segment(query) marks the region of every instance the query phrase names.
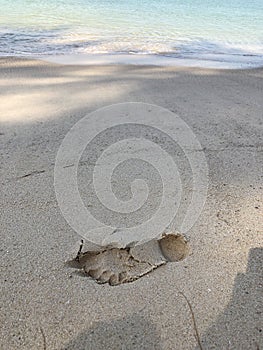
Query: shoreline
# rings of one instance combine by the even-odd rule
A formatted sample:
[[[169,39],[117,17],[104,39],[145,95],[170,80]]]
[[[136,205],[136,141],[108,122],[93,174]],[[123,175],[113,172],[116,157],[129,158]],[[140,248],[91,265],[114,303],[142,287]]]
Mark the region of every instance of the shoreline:
[[[106,65],[111,64],[116,65],[121,64],[128,65],[132,64],[136,65],[163,66],[191,68],[218,69],[250,69],[263,67],[263,57],[254,57],[255,62],[251,62],[251,56],[238,56],[238,60],[235,62],[230,60],[230,56],[233,60],[233,56],[227,55],[218,55],[213,57],[209,56],[188,58],[184,57],[180,58],[166,55],[130,54],[97,54],[89,55],[74,54],[70,55],[50,56],[43,57],[42,55],[41,59],[52,63],[76,65]],[[218,58],[221,57],[221,60]]]
[[[10,58],[34,60],[39,60],[47,62],[65,65],[79,65],[83,66],[100,65],[100,66],[107,65],[125,65],[148,66],[177,67],[190,68],[239,70],[246,69],[252,69],[263,68],[263,56],[251,55],[217,55],[211,56],[211,55],[196,57],[175,57],[167,55],[147,54],[68,54],[62,55],[44,55],[6,56],[0,56],[0,59]]]

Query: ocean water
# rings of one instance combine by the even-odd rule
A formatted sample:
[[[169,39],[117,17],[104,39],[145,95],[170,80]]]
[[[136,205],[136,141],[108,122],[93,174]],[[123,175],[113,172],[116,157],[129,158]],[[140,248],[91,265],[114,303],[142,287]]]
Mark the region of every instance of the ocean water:
[[[100,57],[112,60],[133,60],[147,58],[147,62],[183,62],[206,65],[219,63],[228,66],[234,67],[263,65],[263,0],[101,0],[0,0],[0,56],[22,56],[56,58],[82,57],[83,60]]]

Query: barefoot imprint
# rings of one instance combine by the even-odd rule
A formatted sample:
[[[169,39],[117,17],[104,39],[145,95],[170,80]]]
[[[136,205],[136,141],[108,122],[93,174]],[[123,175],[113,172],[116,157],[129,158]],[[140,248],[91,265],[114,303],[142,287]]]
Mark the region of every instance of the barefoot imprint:
[[[94,279],[99,283],[108,283],[112,286],[134,281],[151,272],[160,266],[170,262],[176,262],[184,259],[189,254],[189,248],[187,240],[180,234],[171,233],[167,234],[163,234],[161,238],[157,240],[152,240],[140,245],[132,247],[118,248],[110,246],[102,247],[98,249],[90,251],[82,252],[83,244],[83,240],[76,258],[70,263],[74,262],[76,267],[82,269],[86,274]]]

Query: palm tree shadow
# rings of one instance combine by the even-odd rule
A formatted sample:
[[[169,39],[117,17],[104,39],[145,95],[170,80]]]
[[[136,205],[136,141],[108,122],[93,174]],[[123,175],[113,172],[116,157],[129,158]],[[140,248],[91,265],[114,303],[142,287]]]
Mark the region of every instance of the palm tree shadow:
[[[107,322],[100,322],[96,324],[91,328],[81,333],[64,347],[63,350],[91,350],[120,349],[130,350],[134,349],[155,350],[161,350],[161,338],[154,324],[149,320],[135,313],[127,317]]]
[[[214,324],[210,327],[202,338],[201,343],[203,349],[230,350],[263,350],[263,248],[252,248],[249,253],[248,263],[246,273],[240,273],[236,276],[232,297],[229,303],[222,314],[218,318]],[[200,350],[198,346],[195,350]]]

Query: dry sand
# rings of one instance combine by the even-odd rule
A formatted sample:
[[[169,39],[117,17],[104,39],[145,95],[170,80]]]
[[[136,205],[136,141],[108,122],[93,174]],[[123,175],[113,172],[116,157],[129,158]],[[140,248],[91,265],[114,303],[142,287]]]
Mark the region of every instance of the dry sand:
[[[65,66],[37,61],[7,58],[0,60],[0,92],[1,192],[1,349],[167,349],[176,350],[199,349],[192,313],[181,291],[190,302],[203,349],[263,349],[263,280],[262,271],[263,249],[262,224],[262,198],[263,70],[222,70],[143,66]],[[98,284],[65,267],[64,263],[71,255],[76,243],[80,238],[65,222],[58,207],[53,186],[53,175],[56,152],[70,127],[89,112],[109,104],[128,101],[138,101],[157,104],[177,113],[189,124],[203,146],[209,167],[209,190],[206,204],[202,214],[190,233],[191,254],[184,261],[164,266],[134,282],[114,287]]]

